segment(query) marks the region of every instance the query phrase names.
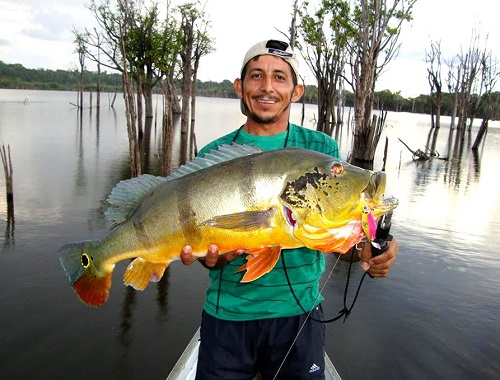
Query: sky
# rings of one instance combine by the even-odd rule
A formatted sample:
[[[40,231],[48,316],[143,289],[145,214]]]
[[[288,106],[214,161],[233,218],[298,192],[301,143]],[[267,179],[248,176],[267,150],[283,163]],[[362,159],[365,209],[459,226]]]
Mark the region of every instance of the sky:
[[[418,0],[414,7],[412,21],[404,24],[399,41],[401,45],[399,55],[389,65],[377,82],[376,90],[400,91],[403,97],[415,97],[429,92],[425,59],[426,50],[430,49],[431,42],[440,42],[443,59],[448,59],[469,48],[473,29],[479,31],[483,41],[481,47],[491,51],[496,58],[500,60],[500,44],[495,42],[500,40],[500,29],[495,0]],[[78,57],[75,52],[73,29],[94,28],[95,22],[87,6],[91,0],[0,0],[0,60],[6,63],[19,63],[28,68],[61,69],[65,70],[78,68]],[[233,81],[239,74],[241,62],[248,48],[260,41],[268,39],[285,39],[282,33],[289,29],[293,0],[206,0],[205,12],[211,23],[210,35],[215,39],[216,52],[202,58],[198,78],[203,81],[213,80],[219,82],[226,79]],[[300,69],[307,83],[314,83],[312,75],[303,61]],[[172,0],[175,6],[189,1]],[[309,0],[312,4],[319,0]],[[157,0],[160,4],[165,0]]]

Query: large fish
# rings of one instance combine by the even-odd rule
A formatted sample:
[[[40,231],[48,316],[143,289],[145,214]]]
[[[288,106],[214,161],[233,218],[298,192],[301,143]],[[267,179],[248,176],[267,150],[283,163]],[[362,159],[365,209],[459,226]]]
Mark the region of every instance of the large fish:
[[[305,246],[323,251],[344,253],[372,232],[377,218],[397,206],[395,198],[384,198],[385,173],[368,171],[351,165],[325,154],[299,148],[262,151],[258,148],[233,144],[224,146],[179,168],[169,177],[142,176],[119,182],[108,198],[109,207],[105,215],[113,225],[111,232],[101,240],[67,244],[59,249],[60,260],[72,286],[82,301],[88,305],[99,306],[107,300],[114,266],[119,261],[132,259],[124,274],[124,283],[143,291],[149,282],[159,280],[170,262],[179,258],[181,248],[186,244],[192,245],[195,256],[204,256],[210,243],[219,244],[221,254],[245,247],[247,254],[247,262],[240,270],[245,272],[241,282],[252,281],[268,273],[277,262],[281,249]]]

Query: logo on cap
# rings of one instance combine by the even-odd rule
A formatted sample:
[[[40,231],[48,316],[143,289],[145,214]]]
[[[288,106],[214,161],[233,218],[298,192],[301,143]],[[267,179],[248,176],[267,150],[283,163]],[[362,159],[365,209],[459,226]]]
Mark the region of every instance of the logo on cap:
[[[268,49],[269,54],[271,54],[279,56],[285,58],[293,58],[294,54],[292,53],[277,49],[271,48]]]

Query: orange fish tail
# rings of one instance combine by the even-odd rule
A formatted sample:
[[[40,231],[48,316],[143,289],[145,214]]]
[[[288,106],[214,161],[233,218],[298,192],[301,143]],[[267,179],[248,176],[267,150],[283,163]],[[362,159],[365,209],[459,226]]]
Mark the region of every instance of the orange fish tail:
[[[98,307],[105,303],[108,298],[112,280],[112,274],[110,273],[102,277],[96,277],[87,270],[72,286],[82,302],[89,306]]]
[[[100,255],[99,250],[99,241],[85,241],[81,242],[68,244],[60,248],[58,252],[61,264],[68,278],[70,283],[82,301],[87,305],[96,307],[101,305],[107,300],[111,284],[112,274],[112,266],[105,268],[102,260],[99,260]]]

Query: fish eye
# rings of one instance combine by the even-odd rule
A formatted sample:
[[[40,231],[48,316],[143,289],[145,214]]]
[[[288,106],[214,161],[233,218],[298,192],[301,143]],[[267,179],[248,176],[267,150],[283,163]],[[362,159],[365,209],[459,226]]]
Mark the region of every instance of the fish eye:
[[[336,163],[332,165],[331,170],[332,175],[339,175],[343,174],[344,170],[344,168],[342,164],[340,163]]]
[[[83,253],[81,258],[81,262],[84,268],[87,269],[90,264],[91,260],[87,253]]]

